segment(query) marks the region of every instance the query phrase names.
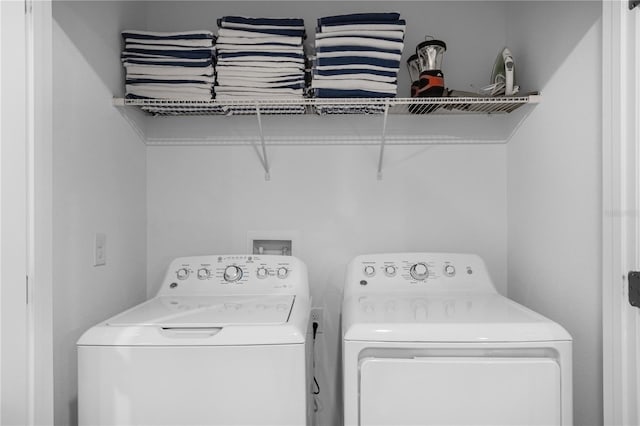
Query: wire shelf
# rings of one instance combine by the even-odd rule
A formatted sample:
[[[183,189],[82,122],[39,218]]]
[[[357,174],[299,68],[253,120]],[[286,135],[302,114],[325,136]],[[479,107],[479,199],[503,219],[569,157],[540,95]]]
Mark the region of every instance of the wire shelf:
[[[516,97],[449,97],[427,98],[330,98],[276,99],[227,100],[196,101],[174,100],[114,98],[114,106],[136,106],[153,116],[208,116],[277,115],[300,115],[307,114],[330,115],[357,114],[403,114],[407,115],[478,114],[500,114],[509,113],[526,104],[538,103],[540,96],[536,94]]]

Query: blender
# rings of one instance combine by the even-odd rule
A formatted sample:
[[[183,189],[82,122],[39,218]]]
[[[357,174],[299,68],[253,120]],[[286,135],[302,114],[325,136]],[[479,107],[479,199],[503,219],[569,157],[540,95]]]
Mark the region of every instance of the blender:
[[[412,97],[439,97],[443,96],[445,87],[444,84],[444,77],[441,69],[443,57],[446,50],[446,43],[432,38],[420,43],[416,48],[416,52],[418,61],[418,67],[420,72],[418,81],[413,80],[412,75]]]

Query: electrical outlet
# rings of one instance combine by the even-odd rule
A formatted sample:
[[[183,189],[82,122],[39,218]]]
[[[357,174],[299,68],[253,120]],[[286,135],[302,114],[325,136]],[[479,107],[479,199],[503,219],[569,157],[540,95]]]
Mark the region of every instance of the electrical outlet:
[[[313,325],[314,322],[319,324],[316,333],[319,334],[323,333],[324,326],[323,319],[323,308],[319,307],[313,307],[311,310],[310,317],[310,321]]]

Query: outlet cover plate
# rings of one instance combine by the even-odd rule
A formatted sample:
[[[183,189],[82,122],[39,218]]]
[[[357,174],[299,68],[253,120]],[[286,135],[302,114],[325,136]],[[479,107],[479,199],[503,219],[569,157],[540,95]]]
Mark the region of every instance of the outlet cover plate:
[[[324,329],[323,314],[324,309],[321,307],[312,307],[311,309],[310,318],[311,326],[313,326],[313,323],[316,322],[318,323],[318,328],[316,332],[318,334],[322,334]]]

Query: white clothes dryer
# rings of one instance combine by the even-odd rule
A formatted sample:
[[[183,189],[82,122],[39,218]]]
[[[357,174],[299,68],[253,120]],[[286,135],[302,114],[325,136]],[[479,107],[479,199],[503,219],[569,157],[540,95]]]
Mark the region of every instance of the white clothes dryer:
[[[284,425],[297,426],[310,424],[308,373],[309,367],[306,339],[310,305],[306,265],[292,256],[225,255],[178,258],[172,262],[157,296],[88,330],[78,342],[79,425]]]
[[[490,279],[484,262],[477,255],[440,253],[369,254],[357,257],[348,265],[342,311],[345,426],[472,425],[572,425],[572,343],[570,335],[558,324],[498,294]]]

